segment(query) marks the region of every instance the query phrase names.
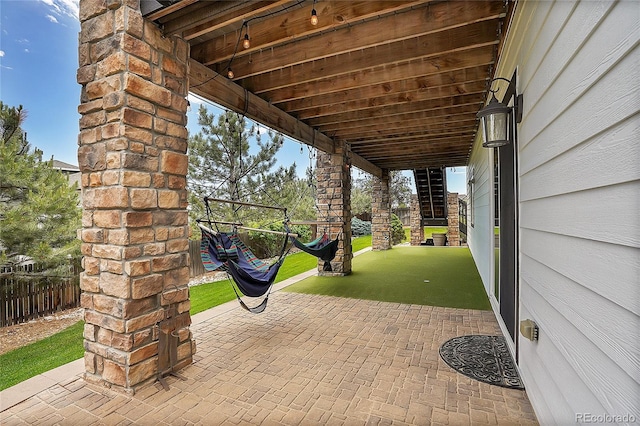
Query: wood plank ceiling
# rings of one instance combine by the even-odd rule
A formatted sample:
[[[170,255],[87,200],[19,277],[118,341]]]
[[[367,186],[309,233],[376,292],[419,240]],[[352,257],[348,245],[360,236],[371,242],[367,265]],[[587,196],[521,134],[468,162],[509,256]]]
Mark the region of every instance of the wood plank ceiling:
[[[488,82],[498,55],[509,4],[504,1],[435,1],[421,0],[355,1],[335,0],[211,1],[184,0],[162,2],[163,6],[147,14],[147,18],[156,22],[166,35],[178,34],[191,44],[190,90],[206,98],[304,142],[334,153],[345,145],[355,166],[377,175],[381,169],[400,170],[466,165],[478,124],[475,115],[486,99]],[[310,18],[315,8],[318,19],[317,25],[311,25]],[[243,48],[245,33],[250,37],[250,48]],[[226,77],[231,68],[235,77]]]

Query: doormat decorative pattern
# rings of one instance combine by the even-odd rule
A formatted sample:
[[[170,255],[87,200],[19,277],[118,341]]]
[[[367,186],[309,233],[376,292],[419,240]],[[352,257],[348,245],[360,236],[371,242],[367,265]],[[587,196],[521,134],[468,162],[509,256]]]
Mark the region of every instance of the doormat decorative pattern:
[[[451,367],[462,374],[479,381],[503,387],[517,389],[524,389],[524,387],[503,336],[477,335],[467,335],[453,338],[444,343],[440,348],[439,352],[442,359]]]

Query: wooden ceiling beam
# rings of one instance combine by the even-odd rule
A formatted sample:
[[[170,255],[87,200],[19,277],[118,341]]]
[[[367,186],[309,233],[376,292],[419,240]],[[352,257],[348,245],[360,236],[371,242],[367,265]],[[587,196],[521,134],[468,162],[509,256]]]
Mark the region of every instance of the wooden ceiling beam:
[[[470,2],[438,3],[429,3],[428,7],[412,8],[389,15],[387,10],[380,10],[377,19],[366,21],[373,13],[359,17],[355,15],[350,20],[356,22],[331,31],[307,38],[301,37],[294,43],[282,43],[314,31],[314,27],[309,24],[310,9],[296,19],[301,22],[300,28],[295,28],[295,21],[290,21],[287,13],[286,22],[268,22],[260,29],[254,48],[259,50],[252,52],[238,51],[235,55],[233,63],[234,72],[243,78],[313,61],[334,61],[335,65],[327,64],[328,68],[344,62],[340,57],[362,51],[363,57],[372,57],[376,55],[383,58],[391,52],[397,54],[404,46],[408,50],[426,48],[430,38],[434,37],[443,32],[453,34],[452,38],[467,35],[466,44],[477,35],[471,27],[480,25],[484,21],[489,21],[492,28],[496,28],[495,20],[504,15],[504,5],[499,2]],[[194,58],[199,59],[203,57],[215,58],[216,63],[226,63],[234,54],[235,42],[230,48],[213,50],[209,49],[199,57],[199,46],[195,46]],[[350,8],[350,2],[339,2],[333,7]],[[265,40],[264,46],[260,40],[262,33],[272,40]],[[369,9],[378,2],[364,2]],[[221,40],[219,44],[229,45],[230,40]],[[235,36],[236,41],[243,35],[239,32]],[[462,27],[461,31],[455,32],[456,27]],[[206,65],[214,65],[210,62],[202,62]],[[433,44],[439,44],[439,40],[434,40]],[[254,31],[253,25],[251,30],[252,38]],[[397,10],[397,6],[389,8]]]
[[[366,125],[361,123],[355,122],[350,126],[343,126],[336,128],[314,127],[328,135],[352,142],[368,142],[372,137],[377,139],[403,132],[413,135],[420,134],[426,135],[433,133],[436,126],[441,126],[450,131],[459,131],[462,126],[467,132],[470,128],[475,130],[477,123],[474,127],[458,125],[458,122],[465,121],[469,122],[468,113],[459,113],[425,118],[409,115],[402,119],[388,121],[384,123]],[[446,123],[450,127],[443,127]],[[435,110],[430,113],[438,113]]]
[[[450,129],[432,132],[425,132],[409,133],[401,135],[394,135],[381,138],[354,140],[348,140],[352,147],[360,145],[371,146],[383,145],[408,142],[419,143],[424,140],[433,137],[460,136],[464,136],[475,135],[476,131],[475,127],[470,127],[468,128],[462,128]]]
[[[194,60],[189,61],[189,82],[191,91],[224,107],[230,109],[286,135],[296,140],[330,153],[335,153],[336,149],[334,141],[330,138],[290,115],[249,92]],[[363,158],[354,158],[361,169],[376,176],[381,176],[383,171]]]
[[[260,74],[249,78],[244,78],[247,73],[238,67],[234,60],[231,66],[236,76],[235,80],[244,79],[242,85],[257,94],[300,84],[323,80],[333,77],[396,64],[423,58],[432,58],[462,50],[467,50],[477,47],[492,46],[498,43],[493,32],[497,26],[496,21],[484,21],[469,25],[410,39],[339,55],[328,57],[318,61],[311,61]]]
[[[293,3],[293,0],[282,0],[272,1],[255,1],[243,4],[238,7],[229,9],[210,17],[206,17],[200,16],[198,22],[187,25],[183,23],[175,23],[165,29],[171,31],[181,32],[184,39],[189,41],[217,31],[223,28],[232,27],[240,28],[245,21],[255,16],[274,12]],[[231,48],[234,48],[238,38],[239,37],[235,31],[224,35],[223,39],[231,40]],[[199,55],[193,55],[193,51],[198,49],[197,44],[192,47],[192,58],[197,59]],[[221,7],[230,4],[227,2],[219,2]],[[227,58],[219,58],[222,60]]]
[[[376,110],[387,107],[400,106],[410,106],[419,103],[434,102],[438,100],[447,99],[464,95],[476,95],[484,97],[486,92],[487,85],[485,80],[479,80],[466,83],[460,83],[448,86],[432,87],[412,91],[392,92],[385,96],[374,97],[366,95],[367,90],[361,90],[362,96],[351,98],[346,98],[333,104],[301,111],[297,113],[288,111],[302,120],[333,116],[347,112],[352,113],[356,112],[363,113],[366,111]],[[344,99],[355,99],[345,101]]]
[[[349,75],[339,76],[318,80],[311,83],[298,84],[278,90],[272,90],[261,93],[261,97],[275,104],[290,101],[302,99],[313,96],[317,96],[340,92],[345,90],[358,88],[395,81],[449,72],[476,66],[488,66],[494,63],[494,45],[490,45],[463,50],[428,58],[423,58],[400,64],[396,64],[365,71],[367,72],[357,71]],[[243,87],[251,88],[248,82],[242,81]]]
[[[469,137],[463,138],[453,138],[437,140],[425,140],[421,143],[409,143],[375,147],[361,146],[356,147],[351,146],[352,151],[364,157],[369,158],[373,156],[382,154],[395,155],[402,153],[413,153],[417,154],[426,153],[436,153],[448,150],[452,147],[461,146],[467,146],[469,142]]]
[[[366,135],[375,134],[382,130],[382,134],[391,134],[400,132],[415,133],[422,131],[427,132],[437,129],[445,128],[454,129],[462,125],[468,125],[470,120],[476,121],[475,114],[479,108],[471,106],[464,106],[453,109],[449,108],[449,111],[431,111],[432,117],[427,117],[421,116],[416,118],[409,115],[400,119],[397,118],[384,121],[382,120],[369,120],[368,123],[359,125],[355,124],[347,125],[339,128],[335,127],[324,127],[321,129],[332,133],[348,134],[355,140],[362,139],[357,135]]]
[[[423,160],[419,163],[421,166],[432,167],[465,167],[468,162],[468,156],[460,157],[444,157],[427,160]],[[379,162],[382,168],[390,170],[397,170],[401,171],[406,170],[411,170],[415,167],[416,163],[406,162]]]
[[[382,144],[386,143],[393,144],[396,142],[400,143],[405,142],[412,143],[419,142],[431,136],[436,137],[444,136],[447,134],[439,133],[430,133],[423,131],[421,134],[422,139],[415,137],[410,139],[408,138],[399,138],[395,139],[391,138],[387,139],[385,134],[371,134],[369,138],[364,138],[360,137],[357,141],[350,138],[344,138],[352,146],[356,147],[359,146],[366,146],[370,144]],[[473,129],[464,129],[466,130],[458,135],[460,136],[467,135],[471,132],[471,136],[475,136],[476,130],[475,128]],[[458,133],[449,133],[449,135],[454,135]],[[369,140],[375,140],[375,142],[369,142]],[[412,130],[410,134],[415,134]]]
[[[369,140],[373,139],[377,140],[385,138],[389,135],[393,135],[405,129],[404,127],[398,126],[394,126],[394,128],[387,130],[383,128],[373,129],[365,134],[361,131],[350,132],[346,131],[331,133],[331,136],[338,139],[346,141],[350,144],[365,144],[369,143]],[[421,133],[425,135],[428,135],[430,131],[416,125],[406,128],[406,132],[413,135],[414,134]],[[440,124],[449,124],[449,121],[444,121]],[[474,127],[473,133],[477,132]],[[453,130],[453,126],[448,128]]]
[[[241,6],[242,0],[233,0],[225,2],[218,2],[214,3],[207,1],[198,0],[195,4],[186,7],[176,13],[157,19],[156,22],[162,30],[165,36],[177,35],[181,37],[183,31],[196,25],[214,16],[228,12],[236,9]]]
[[[145,16],[145,19],[152,20],[150,21],[158,20],[168,15],[174,14],[179,11],[193,4],[198,2],[200,0],[183,0],[181,1],[160,9],[149,14]]]
[[[415,124],[419,127],[449,119],[453,116],[469,114],[476,114],[483,106],[479,104],[470,104],[466,105],[451,107],[446,107],[435,110],[403,114],[387,117],[387,116],[364,119],[355,122],[337,123],[319,127],[323,132],[328,133],[337,132],[346,130],[380,128],[388,126],[397,126],[401,128],[413,127]]]
[[[474,136],[472,135],[442,135],[444,136],[432,137],[425,137],[421,140],[408,142],[399,142],[384,144],[380,143],[376,144],[358,145],[350,144],[351,148],[359,153],[376,152],[392,151],[400,149],[413,148],[418,150],[440,148],[459,143],[469,143],[469,138]]]
[[[349,139],[349,143],[367,143],[370,141],[375,141],[382,140],[387,137],[392,138],[400,137],[405,135],[412,136],[419,134],[427,134],[430,132],[436,132],[453,131],[459,129],[463,129],[467,130],[471,129],[476,130],[478,123],[476,117],[470,118],[467,115],[459,117],[456,121],[450,120],[433,124],[433,123],[421,126],[416,129],[408,129],[402,126],[390,128],[382,128],[372,129],[365,131],[361,131],[356,134],[350,135]]]
[[[237,64],[243,62],[241,58],[251,55],[254,63],[266,57],[264,52],[295,40],[296,44],[302,43],[300,50],[307,48],[306,43],[310,35],[329,32],[333,34],[340,31],[340,28],[357,24],[365,20],[419,6],[429,0],[378,1],[325,1],[315,4],[319,20],[318,25],[314,26],[310,24],[310,17],[313,6],[312,2],[301,3],[299,7],[289,9],[284,13],[261,19],[259,17],[266,14],[258,11],[242,18],[248,22],[251,45],[249,49],[240,48],[236,51],[237,40],[243,37],[244,33],[239,28],[220,37],[194,45],[192,49],[192,57],[209,66],[218,63],[225,62],[234,57],[238,59]],[[200,34],[204,34],[205,29],[203,24]],[[296,52],[296,56],[300,56],[300,52]],[[187,31],[185,37],[190,35]]]
[[[472,105],[476,105],[478,110],[481,109],[485,98],[483,92],[438,98],[424,101],[398,103],[372,107],[372,108],[343,112],[337,112],[331,115],[326,115],[319,117],[308,119],[298,116],[313,127],[321,127],[330,126],[335,124],[346,125],[353,122],[375,118],[387,118],[392,119],[397,116],[418,115],[430,111],[440,110],[444,108]]]
[[[378,163],[376,164],[382,163],[385,161],[394,161],[398,163],[405,161],[416,163],[420,163],[428,160],[432,160],[445,157],[450,155],[453,156],[464,157],[468,156],[468,149],[464,147],[460,149],[454,149],[431,154],[417,154],[411,153],[404,155],[400,155],[396,154],[390,157],[381,156],[377,157],[370,157],[371,161]],[[446,163],[441,164],[437,167],[446,166]]]
[[[450,165],[466,165],[478,127],[475,115],[485,101],[488,79],[499,54],[500,29],[505,19],[504,0],[384,0],[380,1],[306,0],[184,0],[155,15],[155,21],[168,36],[172,30],[190,43],[192,57],[212,66],[191,61],[189,75],[191,91],[299,141],[336,154],[348,149],[354,166],[381,177],[383,167],[395,170]],[[234,51],[248,28],[252,47]],[[226,72],[227,63],[233,57],[232,68],[237,77],[230,81],[215,71]],[[310,26],[310,11],[314,4],[320,18],[319,26]]]
[[[439,155],[411,156],[410,158],[384,159],[375,160],[376,165],[383,169],[396,170],[411,170],[415,168],[418,163],[419,168],[436,167],[461,167],[467,165],[469,158],[469,153],[465,153],[461,152],[449,152]]]
[[[372,150],[379,149],[393,149],[396,147],[406,145],[415,145],[417,146],[425,144],[439,144],[440,142],[444,142],[452,140],[467,140],[467,141],[475,136],[475,132],[469,132],[465,133],[455,133],[435,135],[424,135],[420,138],[397,140],[389,140],[384,142],[370,143],[362,144],[364,143],[349,143],[351,147],[359,152],[365,152],[370,149]]]
[[[380,168],[390,168],[389,164],[393,164],[396,168],[403,164],[411,165],[410,168],[415,167],[415,164],[431,164],[431,167],[452,167],[462,165],[460,164],[450,164],[449,162],[452,157],[465,162],[468,157],[468,153],[461,151],[457,151],[453,152],[447,152],[446,155],[441,154],[433,155],[419,155],[421,156],[411,155],[406,157],[380,158],[375,158],[371,160],[382,167]]]

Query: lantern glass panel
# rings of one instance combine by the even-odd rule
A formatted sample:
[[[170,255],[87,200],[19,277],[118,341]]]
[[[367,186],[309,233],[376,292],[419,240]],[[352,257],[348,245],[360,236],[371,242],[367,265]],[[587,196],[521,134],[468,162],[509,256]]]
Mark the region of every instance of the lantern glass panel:
[[[508,113],[493,113],[495,114],[490,114],[484,117],[485,140],[487,144],[496,141],[507,141],[507,121]]]

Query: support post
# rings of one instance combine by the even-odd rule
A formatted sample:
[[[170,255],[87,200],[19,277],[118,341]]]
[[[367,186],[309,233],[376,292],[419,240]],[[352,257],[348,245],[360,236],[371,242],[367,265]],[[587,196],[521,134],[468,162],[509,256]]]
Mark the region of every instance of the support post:
[[[334,154],[318,151],[316,168],[317,178],[317,201],[319,209],[317,218],[319,222],[330,222],[329,229],[330,237],[334,238],[339,235],[340,239],[337,253],[334,260],[330,262],[330,271],[325,262],[320,260],[318,265],[319,275],[346,275],[352,272],[351,220],[350,195],[351,189],[351,174],[346,149],[340,149]]]
[[[376,251],[392,249],[391,220],[390,193],[390,181],[389,170],[383,168],[381,178],[374,177],[372,196],[372,250]]]
[[[421,245],[424,240],[424,228],[422,222],[422,216],[420,210],[420,206],[418,197],[415,193],[411,196],[410,211],[410,245],[415,246]]]
[[[143,18],[137,2],[106,2],[80,0],[79,67],[76,78],[81,85],[80,124],[78,159],[81,172],[83,214],[81,235],[84,271],[81,275],[81,302],[84,309],[85,380],[131,394],[137,389],[191,363],[195,347],[190,330],[189,269],[186,176],[188,163],[186,119],[188,85],[186,79],[190,46],[178,37],[165,38],[157,27]]]
[[[459,214],[459,204],[458,193],[448,193],[447,197],[448,207],[447,211],[448,217],[448,225],[447,240],[449,246],[460,246]]]

